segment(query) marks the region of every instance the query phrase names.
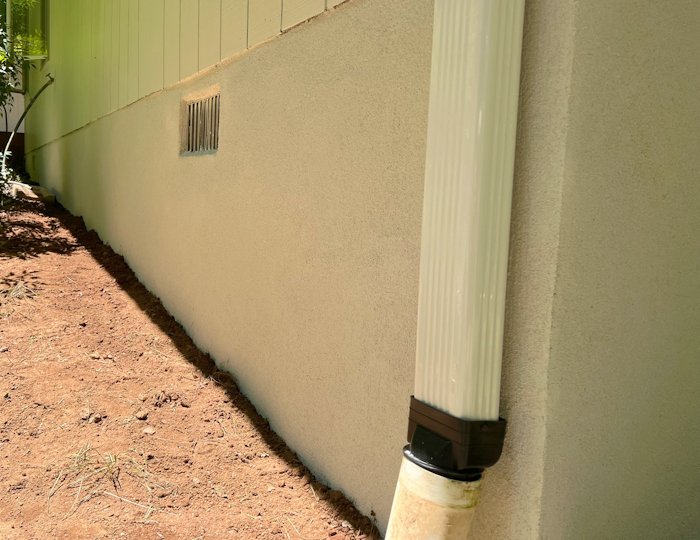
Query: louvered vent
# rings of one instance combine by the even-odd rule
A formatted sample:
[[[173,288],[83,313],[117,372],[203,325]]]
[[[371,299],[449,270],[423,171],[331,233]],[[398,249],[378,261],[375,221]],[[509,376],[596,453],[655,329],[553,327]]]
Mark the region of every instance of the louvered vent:
[[[205,98],[185,102],[183,129],[182,154],[188,154],[216,151],[218,149],[219,135],[220,95],[216,94]]]

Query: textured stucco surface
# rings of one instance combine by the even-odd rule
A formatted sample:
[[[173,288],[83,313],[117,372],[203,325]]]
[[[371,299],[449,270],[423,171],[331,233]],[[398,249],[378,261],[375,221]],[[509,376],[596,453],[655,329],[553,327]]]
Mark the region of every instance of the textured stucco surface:
[[[700,475],[697,460],[700,453],[700,220],[700,102],[697,52],[700,48],[700,4],[691,0],[670,2],[597,0],[576,3],[574,50],[562,194],[561,219],[547,392],[548,396],[542,519],[542,538],[696,538],[700,529]]]
[[[700,451],[699,404],[700,372],[700,162],[698,129],[700,76],[695,58],[699,45],[700,5],[694,2],[570,2],[531,0],[526,3],[518,142],[513,204],[501,413],[510,420],[504,458],[489,472],[471,538],[617,539],[622,538],[695,538],[700,527],[700,476],[696,462]]]
[[[387,521],[405,438],[408,402],[413,383],[420,227],[432,27],[432,4],[421,0],[407,2],[356,0],[320,17],[206,75],[145,98],[33,152],[28,157],[37,178],[60,193],[60,200],[127,258],[141,280],[162,299],[168,310],[186,327],[198,345],[235,374],[242,388],[273,427],[317,474],[352,497],[367,514],[373,508],[381,526]],[[219,151],[211,156],[179,157],[179,116],[181,96],[215,84],[221,87],[221,130]]]

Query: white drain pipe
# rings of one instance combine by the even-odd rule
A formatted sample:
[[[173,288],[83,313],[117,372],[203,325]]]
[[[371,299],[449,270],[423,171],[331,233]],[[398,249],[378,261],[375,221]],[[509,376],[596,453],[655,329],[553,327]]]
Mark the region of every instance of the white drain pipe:
[[[505,431],[505,420],[498,420],[505,293],[524,4],[524,0],[435,0],[434,27],[421,255],[415,391],[409,415],[409,444],[405,449],[386,538],[390,540],[465,539],[478,497],[482,471],[500,457]]]

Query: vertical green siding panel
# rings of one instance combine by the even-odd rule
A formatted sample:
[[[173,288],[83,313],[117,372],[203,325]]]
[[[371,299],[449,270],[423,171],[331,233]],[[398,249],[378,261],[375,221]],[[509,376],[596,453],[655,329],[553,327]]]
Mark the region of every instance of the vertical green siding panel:
[[[48,131],[50,119],[45,116],[47,111],[44,104],[52,96],[50,87],[42,95],[43,100],[38,100],[34,105],[31,113],[25,120],[25,151],[33,149],[43,142],[39,137],[43,137],[46,131]],[[41,74],[34,70],[30,70],[28,74],[29,85],[33,90],[43,85]],[[5,131],[11,131],[14,127],[14,122],[8,122],[8,118],[4,117],[1,123]],[[36,118],[41,124],[41,130],[37,129]],[[17,105],[15,100],[15,107]]]
[[[76,17],[76,21],[69,21],[71,36],[71,56],[68,62],[71,68],[70,83],[72,93],[75,97],[71,106],[70,114],[68,118],[68,130],[70,131],[79,127],[82,119],[85,98],[85,94],[83,80],[83,68],[85,64],[82,45],[83,39],[83,17]],[[74,13],[82,13],[82,0],[71,0],[75,10]]]
[[[100,60],[98,53],[100,49],[99,41],[102,37],[102,30],[100,27],[100,16],[101,6],[97,3],[88,0],[85,4],[85,16],[88,26],[85,30],[86,34],[86,46],[87,62],[85,68],[86,83],[87,89],[87,113],[88,123],[100,117],[100,96],[98,92],[101,83],[99,66]]]
[[[108,15],[108,3],[104,1],[98,3],[98,9],[96,25],[99,29],[97,36],[97,60],[95,69],[97,86],[96,90],[97,100],[97,110],[98,116],[102,116],[108,113],[110,109],[110,93],[109,66],[108,59],[110,55],[108,47],[108,43],[111,47],[111,31],[110,18]]]
[[[164,87],[174,84],[180,80],[180,0],[165,0],[164,5]]]
[[[118,102],[118,107],[121,108],[128,104],[128,69],[129,47],[129,0],[119,0],[120,16],[119,32],[120,36],[119,45],[119,79]]]
[[[66,132],[70,131],[78,127],[78,118],[80,115],[80,108],[83,97],[81,93],[80,66],[83,63],[80,57],[80,31],[81,27],[79,17],[66,17],[66,26],[69,37],[68,42],[68,56],[64,61],[69,69],[66,75],[67,90],[68,98],[66,101],[67,106],[66,117]],[[67,0],[71,7],[69,13],[80,13],[80,0]],[[73,96],[72,100],[69,96]]]
[[[112,45],[112,19],[111,6],[112,0],[103,0],[98,3],[99,7],[96,24],[100,29],[98,47],[97,46],[98,59],[96,68],[98,85],[99,90],[98,95],[98,116],[103,116],[107,114],[111,111],[111,88],[113,75],[111,69]]]
[[[119,82],[120,44],[120,33],[121,13],[119,0],[110,0],[111,6],[111,53],[109,66],[110,72],[110,110],[113,111],[119,109]]]
[[[199,4],[198,0],[181,0],[180,43],[180,78],[183,79],[197,72],[199,64],[199,54],[198,50],[199,46]]]
[[[55,83],[47,90],[53,94],[54,103],[61,105],[52,108],[51,113],[54,120],[54,131],[49,133],[36,143],[41,144],[61,135],[66,132],[66,100],[67,70],[65,64],[68,48],[65,24],[65,10],[56,7],[54,2],[50,6],[50,61],[50,70],[55,78]]]
[[[199,5],[199,52],[198,65],[200,70],[215,64],[221,59],[220,45],[221,41],[220,37],[221,27],[221,0],[200,0]]]
[[[94,58],[95,48],[93,44],[94,36],[94,27],[97,19],[94,15],[94,4],[89,0],[84,0],[82,6],[84,15],[83,38],[83,76],[84,94],[85,100],[84,104],[83,117],[85,124],[94,120],[97,116],[97,101],[95,93],[95,84],[96,80],[95,69],[96,63]]]
[[[57,121],[57,125],[58,135],[62,135],[68,131],[68,125],[70,112],[70,108],[68,96],[71,88],[69,76],[71,72],[68,60],[70,57],[72,44],[68,29],[68,18],[66,9],[54,9],[57,13],[57,23],[55,32],[58,49],[56,53],[53,57],[52,73],[57,81],[52,86],[56,94],[56,102],[62,104],[58,111],[59,117]]]
[[[246,49],[248,38],[247,34],[248,18],[248,0],[223,0],[221,12],[221,59],[229,57]]]
[[[140,2],[139,19],[139,82],[138,89],[140,98],[163,88],[163,64],[164,60],[163,47],[163,0],[143,0]]]
[[[76,52],[75,60],[77,64],[76,69],[76,90],[77,106],[72,128],[76,129],[86,124],[90,121],[89,112],[91,99],[89,85],[90,79],[89,75],[90,71],[89,55],[90,51],[89,36],[91,21],[84,15],[76,18],[78,19],[77,29]],[[79,0],[77,3],[77,13],[84,14],[88,13],[89,7],[88,0]]]
[[[248,39],[248,46],[250,47],[280,33],[281,29],[282,0],[249,0]]]
[[[325,0],[283,0],[282,10],[282,30],[286,29],[317,15],[325,10]]]
[[[70,131],[78,127],[78,122],[82,98],[80,86],[81,71],[80,70],[80,33],[82,29],[82,21],[80,17],[73,21],[69,21],[70,45],[70,50],[68,62],[69,68],[69,73],[68,78],[70,95],[75,96],[69,106],[69,110],[67,130]],[[73,12],[80,12],[80,0],[69,0]]]
[[[88,2],[89,11],[85,14],[89,19],[89,44],[90,48],[89,55],[89,73],[88,94],[90,98],[89,105],[89,117],[91,121],[99,118],[100,106],[99,90],[101,82],[101,76],[99,68],[99,57],[101,34],[101,9],[100,5],[94,2]]]
[[[129,0],[129,16],[128,49],[127,94],[127,99],[128,103],[136,101],[139,96],[139,0]]]

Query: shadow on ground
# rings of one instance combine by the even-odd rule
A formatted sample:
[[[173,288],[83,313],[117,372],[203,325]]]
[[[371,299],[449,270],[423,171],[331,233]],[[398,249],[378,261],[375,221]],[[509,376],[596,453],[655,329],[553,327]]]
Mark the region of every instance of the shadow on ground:
[[[63,254],[68,254],[78,248],[79,244],[72,238],[59,236],[58,232],[61,222],[57,219],[51,219],[44,223],[34,222],[18,218],[16,214],[21,214],[29,206],[51,216],[51,208],[46,206],[47,212],[43,211],[44,206],[39,203],[1,199],[0,204],[0,258],[9,257],[18,257],[22,259],[29,259],[48,252]]]
[[[94,231],[87,231],[81,218],[73,216],[59,205],[46,205],[37,202],[17,201],[0,209],[0,215],[31,209],[48,217],[48,223],[41,226],[19,220],[10,222],[6,217],[0,225],[0,257],[17,256],[23,258],[35,257],[42,253],[50,252],[67,254],[79,249],[86,249],[92,256],[114,279],[117,285],[133,299],[139,307],[169,338],[185,359],[197,368],[203,376],[209,378],[225,390],[230,400],[228,406],[235,407],[246,415],[264,440],[289,467],[299,468],[312,479],[312,485],[317,496],[333,505],[337,513],[337,519],[349,522],[356,530],[367,531],[368,538],[380,538],[373,520],[360,514],[342,494],[319,483],[278,435],[271,430],[269,424],[239,390],[234,380],[228,373],[220,371],[209,356],[198,350],[183,328],[165,309],[159,300],[140,283],[123,258],[102,242]],[[21,280],[21,276],[7,276],[0,279],[0,287],[7,289]],[[69,231],[73,237],[62,237],[59,233],[61,226]],[[26,276],[27,282],[31,290],[31,276]]]

